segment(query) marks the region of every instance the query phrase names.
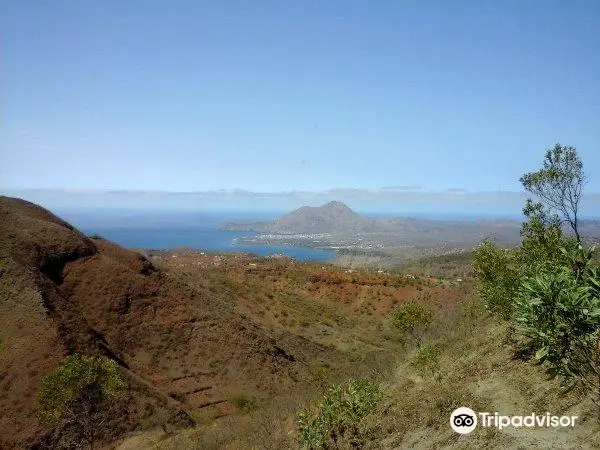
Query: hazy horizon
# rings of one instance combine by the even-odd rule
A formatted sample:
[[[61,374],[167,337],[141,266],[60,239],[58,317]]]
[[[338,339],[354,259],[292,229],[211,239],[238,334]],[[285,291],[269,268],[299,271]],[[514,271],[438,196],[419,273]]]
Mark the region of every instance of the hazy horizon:
[[[386,216],[461,217],[489,217],[522,219],[522,208],[528,195],[524,192],[504,192],[428,191],[412,187],[401,189],[386,188],[377,190],[340,189],[318,192],[302,192],[256,193],[242,190],[183,193],[156,191],[25,190],[20,191],[2,190],[2,194],[18,197],[39,204],[57,213],[70,212],[123,212],[130,211],[134,214],[143,212],[171,214],[202,213],[228,214],[243,221],[255,217],[272,219],[303,206],[320,206],[331,201],[341,201],[360,214]],[[581,199],[580,218],[596,219],[600,210],[600,194],[587,194]]]

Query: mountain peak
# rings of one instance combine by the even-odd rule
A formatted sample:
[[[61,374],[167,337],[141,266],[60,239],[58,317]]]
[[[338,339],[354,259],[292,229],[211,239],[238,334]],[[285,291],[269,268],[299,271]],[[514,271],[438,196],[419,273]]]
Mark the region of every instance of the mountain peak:
[[[339,201],[331,201],[326,204],[321,206],[320,208],[327,209],[334,209],[352,211],[352,209],[345,204]]]
[[[332,201],[328,203],[317,207],[304,206],[282,217],[271,226],[271,231],[278,233],[346,233],[359,231],[364,229],[367,224],[368,220],[362,217],[342,202],[336,201]]]

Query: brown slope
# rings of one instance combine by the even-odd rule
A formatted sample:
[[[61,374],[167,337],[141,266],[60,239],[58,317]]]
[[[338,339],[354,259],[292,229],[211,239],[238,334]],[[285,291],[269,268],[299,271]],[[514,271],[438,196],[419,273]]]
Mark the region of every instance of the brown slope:
[[[193,424],[191,416],[208,407],[227,408],[227,400],[231,394],[243,389],[260,396],[288,390],[293,385],[308,383],[309,378],[306,358],[332,358],[333,351],[290,335],[280,336],[278,340],[232,310],[232,302],[219,293],[186,286],[158,270],[142,256],[101,239],[92,240],[44,209],[21,200],[0,196],[0,368],[0,407],[4,413],[0,416],[0,447],[49,446],[70,446],[68,429],[52,430],[37,421],[35,410],[35,400],[42,378],[50,372],[67,353],[105,354],[121,364],[128,383],[127,394],[99,431],[99,440],[111,441],[139,427],[140,419],[150,420],[163,410],[169,423],[179,426]]]

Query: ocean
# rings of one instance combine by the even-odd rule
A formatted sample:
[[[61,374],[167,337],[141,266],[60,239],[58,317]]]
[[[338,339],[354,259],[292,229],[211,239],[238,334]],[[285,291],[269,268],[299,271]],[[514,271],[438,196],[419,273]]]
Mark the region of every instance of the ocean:
[[[220,231],[216,229],[206,229],[195,227],[119,228],[103,227],[105,228],[86,227],[81,230],[88,235],[97,234],[105,238],[128,248],[159,249],[174,249],[183,247],[210,252],[247,252],[262,256],[266,256],[274,254],[284,254],[298,260],[313,261],[329,261],[335,256],[335,252],[316,249],[275,245],[259,245],[237,244],[236,237],[249,236],[256,234],[252,232],[242,232]]]
[[[78,209],[59,209],[57,212],[59,216],[88,235],[96,234],[128,248],[155,249],[175,249],[184,247],[209,252],[247,252],[262,256],[277,254],[284,254],[298,260],[313,261],[329,261],[335,257],[335,252],[309,248],[294,247],[281,245],[243,244],[237,242],[238,237],[255,235],[253,232],[218,231],[220,226],[230,221],[248,222],[272,220],[280,216],[281,212],[253,212],[235,211],[231,212],[215,211],[143,210],[122,209],[80,208]]]

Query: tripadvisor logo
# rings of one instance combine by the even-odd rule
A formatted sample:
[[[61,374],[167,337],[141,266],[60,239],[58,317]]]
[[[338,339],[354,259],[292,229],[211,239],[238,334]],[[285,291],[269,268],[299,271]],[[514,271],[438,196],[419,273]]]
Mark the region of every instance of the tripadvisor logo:
[[[477,424],[477,416],[475,412],[471,409],[466,407],[461,407],[453,411],[450,420],[450,424],[454,431],[461,434],[469,434],[476,428]]]
[[[541,416],[534,413],[527,415],[516,415],[512,416],[502,415],[496,412],[492,413],[486,412],[475,413],[472,409],[465,407],[460,407],[453,411],[450,417],[450,425],[455,432],[462,434],[469,434],[477,427],[478,423],[485,428],[491,427],[501,429],[508,427],[520,428],[523,427],[557,428],[574,427],[578,416],[554,416],[547,412]]]

